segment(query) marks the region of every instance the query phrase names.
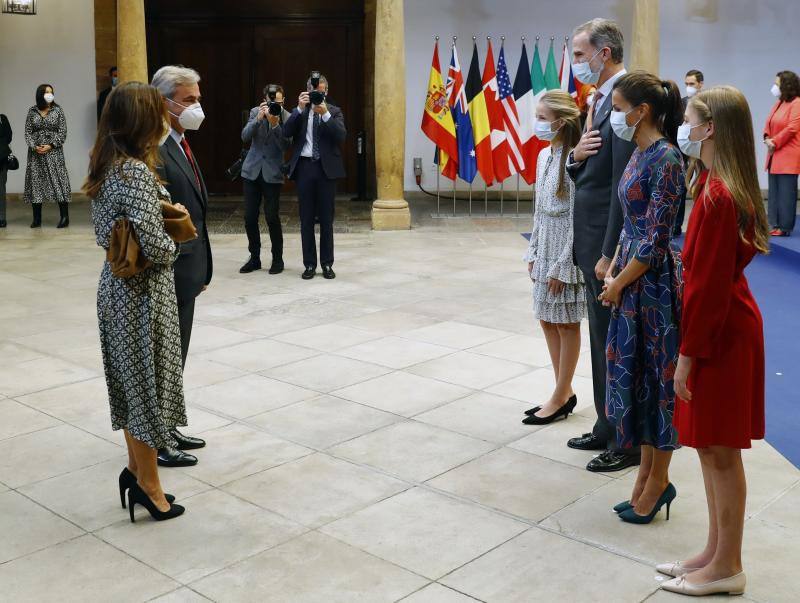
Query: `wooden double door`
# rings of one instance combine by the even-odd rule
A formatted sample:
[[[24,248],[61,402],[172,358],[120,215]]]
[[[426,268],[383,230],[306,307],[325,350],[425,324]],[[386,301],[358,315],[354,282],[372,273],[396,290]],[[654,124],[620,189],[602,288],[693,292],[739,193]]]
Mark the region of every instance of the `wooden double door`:
[[[231,182],[225,174],[225,169],[237,159],[242,148],[241,131],[248,112],[262,101],[264,87],[271,82],[284,86],[287,111],[293,109],[312,69],[321,71],[329,81],[329,98],[343,110],[348,133],[343,149],[347,178],[339,182],[339,193],[356,191],[356,133],[364,128],[363,1],[337,0],[302,2],[302,12],[288,13],[292,5],[287,3],[285,12],[276,4],[257,1],[226,2],[172,0],[168,2],[149,0],[146,4],[148,63],[151,75],[162,65],[179,64],[194,68],[201,74],[202,103],[206,118],[199,131],[190,135],[190,142],[201,166],[209,191],[214,194],[242,194],[241,181]]]

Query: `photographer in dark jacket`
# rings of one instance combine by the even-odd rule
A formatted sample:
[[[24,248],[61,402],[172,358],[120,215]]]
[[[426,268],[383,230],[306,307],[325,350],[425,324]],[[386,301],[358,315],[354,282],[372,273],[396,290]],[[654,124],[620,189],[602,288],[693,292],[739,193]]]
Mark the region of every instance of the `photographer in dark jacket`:
[[[5,114],[0,114],[0,228],[4,228],[7,226],[6,215],[6,187],[8,168],[7,159],[11,152],[10,145],[12,138],[12,130],[8,119]]]
[[[284,177],[282,169],[285,151],[289,148],[290,139],[285,137],[281,126],[291,115],[283,109],[284,91],[280,85],[270,84],[264,88],[264,100],[259,106],[251,109],[248,121],[242,131],[242,142],[251,144],[242,166],[241,174],[244,188],[245,222],[250,258],[240,269],[240,273],[247,273],[261,269],[259,220],[262,198],[264,199],[264,211],[271,243],[272,263],[268,273],[277,274],[283,271],[283,237],[279,214],[279,200]]]
[[[342,110],[326,101],[328,82],[319,72],[313,72],[307,82],[307,90],[299,95],[297,107],[283,126],[284,135],[293,139],[289,171],[289,177],[297,182],[301,227],[301,237],[305,270],[301,277],[307,281],[315,276],[317,264],[317,253],[314,229],[315,217],[320,221],[320,250],[319,257],[325,279],[336,278],[331,266],[334,260],[333,247],[333,223],[336,180],[345,176],[340,146],[347,136]]]

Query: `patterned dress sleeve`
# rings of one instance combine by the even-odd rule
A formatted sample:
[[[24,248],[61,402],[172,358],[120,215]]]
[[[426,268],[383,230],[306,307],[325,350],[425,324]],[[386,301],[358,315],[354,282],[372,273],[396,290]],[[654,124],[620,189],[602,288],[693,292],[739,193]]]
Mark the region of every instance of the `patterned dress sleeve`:
[[[540,215],[538,211],[534,211],[532,230],[528,248],[523,258],[524,261],[531,262],[535,262],[538,249],[538,240]],[[543,193],[543,172],[546,162],[545,157],[550,151],[548,148],[547,151],[540,152],[537,159],[536,182],[535,189],[536,197],[535,202]]]
[[[125,213],[134,226],[143,255],[154,264],[169,265],[173,264],[177,256],[177,246],[166,232],[159,197],[159,188],[155,177],[143,163],[130,161],[122,166],[123,185],[126,189],[121,196]]]
[[[684,177],[683,163],[679,154],[673,147],[669,146],[662,150],[650,166],[650,173],[648,185],[650,197],[645,217],[646,225],[646,235],[640,242],[634,254],[635,259],[654,268],[662,264],[669,249],[673,226],[680,202],[683,186],[682,182]]]
[[[547,277],[566,283],[573,281],[574,267],[573,252],[574,232],[573,223],[575,199],[575,187],[571,179],[565,176],[565,183],[568,189],[569,203],[569,222],[570,226],[564,236],[564,246],[557,260],[548,272]]]
[[[58,148],[63,146],[66,140],[67,136],[67,125],[65,116],[63,111],[59,106],[57,115],[58,119],[58,129],[51,146],[54,148]]]
[[[707,358],[712,356],[726,320],[733,291],[739,230],[734,202],[726,188],[720,184],[709,181],[706,185],[706,191],[703,195],[703,215],[695,238],[697,246],[690,265],[685,273],[683,309],[681,354],[688,357]]]
[[[33,137],[33,121],[34,117],[33,110],[29,110],[28,114],[26,118],[25,127],[25,140],[27,145],[31,150],[35,149],[36,144]]]

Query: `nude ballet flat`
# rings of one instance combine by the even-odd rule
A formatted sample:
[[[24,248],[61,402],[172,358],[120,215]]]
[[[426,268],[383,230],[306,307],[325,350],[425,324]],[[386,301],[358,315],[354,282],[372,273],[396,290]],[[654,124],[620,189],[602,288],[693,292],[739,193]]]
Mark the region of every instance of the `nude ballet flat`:
[[[686,576],[681,576],[665,582],[660,586],[664,590],[690,596],[705,596],[715,594],[741,595],[745,592],[746,580],[745,572],[741,572],[733,576],[719,580],[703,584],[695,585],[686,581]]]
[[[658,564],[655,569],[660,573],[671,576],[675,578],[679,577],[691,572],[696,571],[701,568],[685,568],[679,560],[674,562]]]

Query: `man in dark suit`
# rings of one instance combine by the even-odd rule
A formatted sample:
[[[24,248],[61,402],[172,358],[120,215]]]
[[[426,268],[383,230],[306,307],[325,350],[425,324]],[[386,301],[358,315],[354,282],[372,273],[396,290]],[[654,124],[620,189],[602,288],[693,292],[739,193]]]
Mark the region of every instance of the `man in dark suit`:
[[[574,253],[577,264],[584,276],[587,298],[594,396],[597,419],[592,432],[569,440],[568,446],[579,449],[605,451],[586,465],[589,471],[617,471],[639,463],[639,449],[622,451],[617,448],[615,430],[606,417],[605,409],[606,387],[606,344],[611,311],[598,300],[606,274],[611,267],[622,227],[623,215],[617,191],[619,181],[635,147],[634,143],[624,141],[613,134],[609,118],[612,108],[612,91],[615,82],[626,73],[623,63],[623,35],[617,24],[606,19],[595,19],[575,29],[573,40],[574,71],[581,81],[598,86],[592,107],[588,115],[584,134],[567,161],[567,171],[576,184],[574,216]]]
[[[110,85],[99,93],[97,103],[97,121],[99,122],[101,115],[109,94],[118,82],[118,76],[117,67],[115,66],[109,69]]]
[[[343,178],[345,174],[340,147],[346,136],[346,127],[341,109],[326,102],[328,83],[325,77],[320,75],[317,81],[309,78],[306,91],[299,95],[297,106],[283,126],[284,137],[292,138],[289,177],[297,182],[304,267],[302,278],[308,280],[315,276],[317,264],[317,252],[314,230],[315,218],[320,222],[320,240],[319,259],[325,279],[335,278],[332,266],[334,259],[333,226],[336,179]],[[317,103],[312,103],[313,92],[321,93]]]
[[[197,130],[204,118],[200,102],[199,75],[194,70],[178,66],[166,66],[156,71],[151,82],[161,93],[170,116],[171,132],[159,150],[163,165],[159,169],[159,174],[171,196],[173,202],[182,204],[187,208],[198,233],[198,239],[180,245],[179,256],[174,265],[175,282],[179,316],[183,363],[185,367],[191,335],[196,297],[207,288],[212,276],[212,257],[206,224],[208,196],[200,168],[185,137],[186,130]],[[174,429],[171,434],[178,444],[177,448],[159,449],[158,462],[160,466],[185,466],[197,464],[197,458],[182,451],[206,446],[204,440],[187,436]]]

